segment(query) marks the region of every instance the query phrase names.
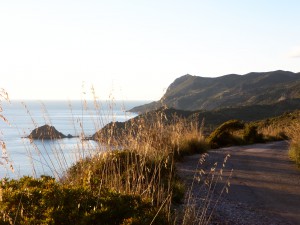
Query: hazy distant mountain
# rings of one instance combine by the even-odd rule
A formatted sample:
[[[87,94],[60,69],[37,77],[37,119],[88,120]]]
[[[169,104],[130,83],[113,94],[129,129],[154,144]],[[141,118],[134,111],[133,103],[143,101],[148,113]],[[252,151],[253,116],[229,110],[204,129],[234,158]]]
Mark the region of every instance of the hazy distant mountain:
[[[284,100],[295,99],[300,99],[300,73],[296,73],[278,70],[277,71],[258,73],[249,73],[245,75],[240,75],[232,74],[214,78],[200,77],[199,76],[185,75],[176,79],[168,88],[164,96],[159,101],[136,107],[129,111],[140,112],[140,113],[153,110],[165,105],[176,109],[189,110],[210,110],[222,108],[247,106],[256,105],[268,105],[277,103]]]

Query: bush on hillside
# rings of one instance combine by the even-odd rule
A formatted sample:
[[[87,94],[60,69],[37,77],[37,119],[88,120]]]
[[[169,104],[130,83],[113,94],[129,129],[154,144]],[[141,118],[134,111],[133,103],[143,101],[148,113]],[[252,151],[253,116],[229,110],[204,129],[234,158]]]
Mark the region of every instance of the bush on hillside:
[[[233,135],[233,132],[244,128],[244,123],[238,120],[231,120],[222,124],[213,131],[208,138],[208,143],[210,144],[211,148],[217,148],[227,146],[235,145],[237,144],[241,144],[242,140],[239,138]]]
[[[258,127],[254,125],[246,125],[244,131],[243,135],[243,139],[247,144],[260,143],[264,142],[263,135],[259,133],[258,133],[257,129]]]
[[[299,140],[295,141],[294,141],[290,144],[289,153],[290,158],[300,167],[300,144]]]

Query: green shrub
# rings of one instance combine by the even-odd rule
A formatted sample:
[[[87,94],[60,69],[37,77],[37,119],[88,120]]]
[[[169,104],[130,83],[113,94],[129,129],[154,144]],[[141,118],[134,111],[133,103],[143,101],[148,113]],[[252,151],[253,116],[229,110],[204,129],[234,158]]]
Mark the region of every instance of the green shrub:
[[[121,224],[129,219],[136,222],[134,224],[147,224],[153,219],[157,211],[150,203],[143,200],[140,197],[132,195],[124,195],[106,190],[101,191],[97,196],[91,191],[79,186],[70,186],[60,184],[50,177],[44,176],[38,179],[30,177],[24,177],[18,180],[2,180],[1,189],[0,220],[0,224],[92,224]],[[163,216],[159,214],[155,223],[158,224],[165,220]]]
[[[233,132],[244,128],[244,123],[238,120],[231,120],[222,124],[213,131],[210,135],[207,140],[211,147],[212,148],[216,148],[238,144],[241,144],[242,140],[239,138],[233,135]]]
[[[290,144],[289,153],[290,158],[300,167],[300,143],[298,140],[297,142],[295,141]]]
[[[244,140],[247,144],[260,143],[264,142],[263,135],[258,133],[257,129],[258,127],[254,125],[247,125],[244,130],[243,137]]]

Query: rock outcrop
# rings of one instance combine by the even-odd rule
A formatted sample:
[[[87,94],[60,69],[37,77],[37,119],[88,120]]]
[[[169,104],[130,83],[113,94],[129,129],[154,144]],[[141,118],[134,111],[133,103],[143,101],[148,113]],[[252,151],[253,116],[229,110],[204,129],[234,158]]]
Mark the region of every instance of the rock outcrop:
[[[51,140],[56,139],[67,138],[74,137],[70,134],[67,136],[57,130],[56,129],[54,126],[51,126],[46,124],[33,130],[27,137],[27,138],[34,139]]]

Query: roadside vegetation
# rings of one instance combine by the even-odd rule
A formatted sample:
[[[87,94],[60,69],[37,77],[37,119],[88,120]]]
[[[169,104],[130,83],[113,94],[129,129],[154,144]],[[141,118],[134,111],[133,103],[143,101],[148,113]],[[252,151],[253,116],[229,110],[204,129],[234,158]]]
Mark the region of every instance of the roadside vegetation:
[[[298,125],[300,122],[300,110],[294,110],[296,111],[287,112],[279,116],[270,118],[263,120],[257,121],[251,123],[258,127],[258,131],[264,135],[266,139],[270,141],[275,140],[281,140],[288,139],[292,138],[294,132],[298,129]]]
[[[242,145],[258,143],[262,143],[266,141],[264,138],[263,134],[258,132],[258,128],[256,125],[249,123],[245,123],[241,121],[237,120],[231,120],[222,124],[218,127],[211,133],[207,139],[208,142],[211,148],[217,148],[230,146],[237,145]]]
[[[267,140],[289,140],[290,145],[289,150],[289,156],[300,168],[300,109],[292,112],[287,112],[280,116],[261,121],[255,123],[259,127],[259,131],[265,136]]]
[[[290,130],[291,135],[291,141],[290,145],[289,154],[290,158],[300,167],[300,123],[296,123],[294,129],[292,130]]]

